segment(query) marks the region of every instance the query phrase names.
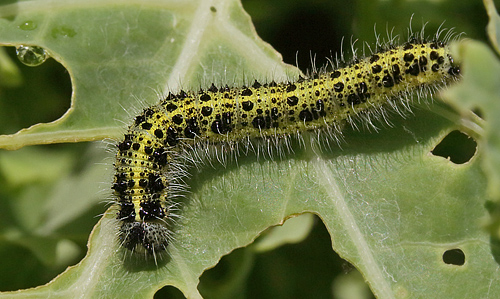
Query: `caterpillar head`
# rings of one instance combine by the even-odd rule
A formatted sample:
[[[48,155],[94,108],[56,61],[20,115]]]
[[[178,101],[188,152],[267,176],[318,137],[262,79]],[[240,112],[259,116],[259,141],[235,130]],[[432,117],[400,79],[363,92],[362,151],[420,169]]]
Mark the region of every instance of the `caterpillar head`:
[[[170,231],[162,221],[141,222],[133,221],[131,222],[123,222],[118,234],[119,239],[123,247],[135,253],[141,253],[145,252],[154,255],[165,251],[167,247]]]

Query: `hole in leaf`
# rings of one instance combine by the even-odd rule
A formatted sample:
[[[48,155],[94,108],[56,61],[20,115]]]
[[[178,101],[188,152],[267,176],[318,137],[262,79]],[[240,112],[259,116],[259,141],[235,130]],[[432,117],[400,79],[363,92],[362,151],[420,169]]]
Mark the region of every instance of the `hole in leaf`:
[[[474,139],[470,137],[464,133],[457,130],[454,130],[447,135],[431,152],[434,155],[443,157],[447,159],[456,164],[463,164],[469,161],[473,157],[475,153],[477,148],[477,144]]]
[[[452,249],[445,251],[443,255],[443,259],[444,263],[454,265],[460,266],[464,265],[465,261],[465,254],[462,250],[457,248],[458,249]]]
[[[478,117],[483,118],[484,118],[484,114],[481,108],[482,107],[475,107],[471,108],[472,112],[478,116]]]
[[[164,298],[175,299],[184,299],[186,298],[180,290],[172,286],[165,286],[156,292],[153,298],[158,299]]]
[[[2,54],[8,65],[7,71],[0,72],[0,89],[2,93],[0,101],[0,134],[11,134],[38,123],[47,123],[55,120],[61,117],[69,108],[72,90],[71,80],[68,71],[59,63],[53,59],[49,59],[39,66],[33,67],[27,66],[20,62],[16,54],[16,49],[13,47],[0,48]]]
[[[257,252],[253,250],[252,245],[235,250],[222,258],[217,266],[204,272],[200,279],[199,291],[206,298],[233,298],[244,290],[245,297],[250,298],[332,298],[332,281],[340,280],[337,286],[345,284],[346,280],[368,295],[364,298],[374,298],[368,286],[361,275],[349,275],[355,272],[348,263],[337,255],[332,249],[331,238],[324,224],[320,221],[316,221],[310,233],[304,241],[293,244],[285,244],[269,251]],[[220,295],[224,292],[224,297]]]

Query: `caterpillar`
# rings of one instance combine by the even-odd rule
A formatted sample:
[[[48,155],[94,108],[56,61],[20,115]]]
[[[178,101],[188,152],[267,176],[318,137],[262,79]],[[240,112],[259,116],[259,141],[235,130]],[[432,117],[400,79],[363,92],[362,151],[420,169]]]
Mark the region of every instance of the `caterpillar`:
[[[254,140],[284,140],[307,131],[328,132],[340,132],[345,124],[381,111],[386,106],[393,106],[413,92],[429,94],[460,78],[460,66],[453,61],[448,43],[453,35],[449,31],[444,40],[439,41],[439,31],[434,38],[428,40],[417,34],[402,45],[378,45],[378,49],[366,57],[358,58],[342,67],[337,64],[331,72],[322,71],[306,78],[300,77],[292,82],[271,83],[262,84],[256,81],[250,86],[231,88],[227,86],[217,87],[213,84],[206,90],[170,93],[157,104],[144,109],[135,119],[117,148],[114,179],[111,187],[119,210],[116,217],[121,223],[118,234],[120,245],[131,252],[143,252],[154,256],[165,251],[171,239],[172,211],[176,205],[173,199],[177,192],[186,188],[180,181],[186,177],[186,155],[198,146],[206,147],[228,144],[230,149],[234,151],[235,145]]]

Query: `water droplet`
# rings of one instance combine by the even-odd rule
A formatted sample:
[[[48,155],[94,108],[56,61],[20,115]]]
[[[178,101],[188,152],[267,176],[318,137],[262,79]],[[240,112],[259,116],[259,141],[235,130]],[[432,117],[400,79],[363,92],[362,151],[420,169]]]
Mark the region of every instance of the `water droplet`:
[[[37,46],[29,46],[21,45],[16,48],[17,58],[24,64],[28,66],[37,66],[43,63],[49,56],[49,55],[45,49]]]
[[[17,27],[21,29],[22,30],[33,30],[37,28],[37,24],[35,22],[31,21],[26,21]]]
[[[66,38],[70,38],[75,36],[77,33],[73,28],[62,26],[54,28],[51,31],[51,36],[54,38],[62,37]]]

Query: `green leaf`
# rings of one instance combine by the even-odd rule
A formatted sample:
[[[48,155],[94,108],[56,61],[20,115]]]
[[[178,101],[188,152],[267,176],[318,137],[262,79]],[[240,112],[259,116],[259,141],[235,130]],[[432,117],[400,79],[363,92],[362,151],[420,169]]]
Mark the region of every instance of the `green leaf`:
[[[477,153],[466,163],[458,164],[430,153],[450,131],[469,129],[454,112],[440,102],[415,107],[414,113],[403,119],[393,116],[393,128],[382,124],[379,133],[346,129],[340,148],[333,142],[319,150],[311,146],[314,134],[304,134],[305,146],[291,144],[294,151],[280,158],[266,159],[251,153],[224,167],[216,163],[191,170],[190,191],[184,201],[168,256],[155,265],[154,261],[129,258],[116,241],[117,228],[116,207],[111,207],[94,228],[90,238],[87,256],[48,284],[34,289],[1,294],[5,297],[128,297],[141,298],[150,297],[166,284],[176,287],[188,298],[199,298],[210,291],[210,284],[198,288],[200,277],[205,270],[215,266],[223,256],[254,241],[262,232],[292,216],[308,213],[318,215],[331,236],[331,248],[359,270],[377,298],[421,298],[499,297],[500,291],[498,268],[498,245],[480,225],[487,217],[486,202],[487,175],[481,170],[486,156],[498,153],[498,146],[485,147],[479,141]],[[34,144],[118,138],[124,131],[121,121],[129,123],[139,108],[158,101],[156,90],[198,89],[211,83],[237,85],[251,82],[254,78],[262,81],[294,79],[299,71],[280,62],[280,55],[257,36],[248,16],[237,1],[189,2],[149,1],[20,1],[0,6],[0,45],[34,45],[43,47],[69,71],[73,85],[72,106],[64,116],[53,123],[35,125],[16,134],[0,137],[0,147],[11,149]],[[38,170],[16,172],[23,164],[36,165],[38,159],[14,162],[15,152],[0,152],[0,173],[16,186],[2,188],[7,213],[1,218],[4,243],[13,243],[29,249],[46,264],[60,264],[74,252],[73,241],[83,233],[76,228],[82,219],[88,220],[96,202],[110,198],[109,184],[112,168],[94,164],[105,160],[106,152],[93,148],[72,148],[71,157],[42,155]],[[233,275],[225,289],[213,294],[230,298],[241,292],[259,247],[251,244],[252,254],[245,251],[240,259],[242,271]],[[477,98],[473,85],[465,79],[458,85],[469,100]],[[447,256],[455,252],[464,253],[464,262],[449,261]],[[53,182],[52,186],[34,183],[36,177]],[[486,66],[494,65],[495,57],[486,57]],[[107,153],[109,166],[113,158]],[[26,155],[39,155],[38,150]]]
[[[500,53],[499,42],[499,38],[500,30],[499,32],[500,21],[500,17],[492,0],[483,0],[484,4],[490,20],[488,24],[487,29],[488,36],[493,46],[497,52],[498,53]]]
[[[73,91],[71,107],[64,116],[52,123],[35,125],[10,136],[0,136],[0,147],[14,149],[27,145],[96,140],[119,136],[123,131],[120,121],[129,122],[129,113],[136,114],[137,98],[145,105],[158,102],[157,90],[198,89],[212,82],[220,82],[241,84],[250,79],[267,79],[284,80],[289,75],[299,74],[296,69],[281,63],[279,54],[257,37],[248,16],[237,1],[220,2],[212,11],[210,2],[202,2],[196,5],[188,3],[182,5],[166,2],[162,5],[153,1],[145,4],[102,2],[59,1],[49,4],[45,1],[24,1],[2,6],[0,33],[4,45],[35,45],[45,48],[51,56],[65,66],[72,79]]]
[[[500,199],[500,174],[498,170],[500,165],[500,158],[496,149],[500,148],[500,137],[497,131],[492,129],[500,125],[499,121],[496,115],[500,110],[500,89],[498,83],[498,75],[500,75],[500,63],[493,52],[485,45],[477,42],[468,42],[463,44],[458,48],[459,58],[463,59],[463,64],[462,68],[464,73],[463,77],[462,84],[453,87],[445,93],[445,97],[465,116],[472,110],[477,109],[484,117],[487,121],[481,126],[484,128],[470,128],[471,134],[475,134],[479,137],[483,137],[481,145],[487,148],[484,154],[484,168],[490,180],[488,188],[491,197],[495,199]]]

